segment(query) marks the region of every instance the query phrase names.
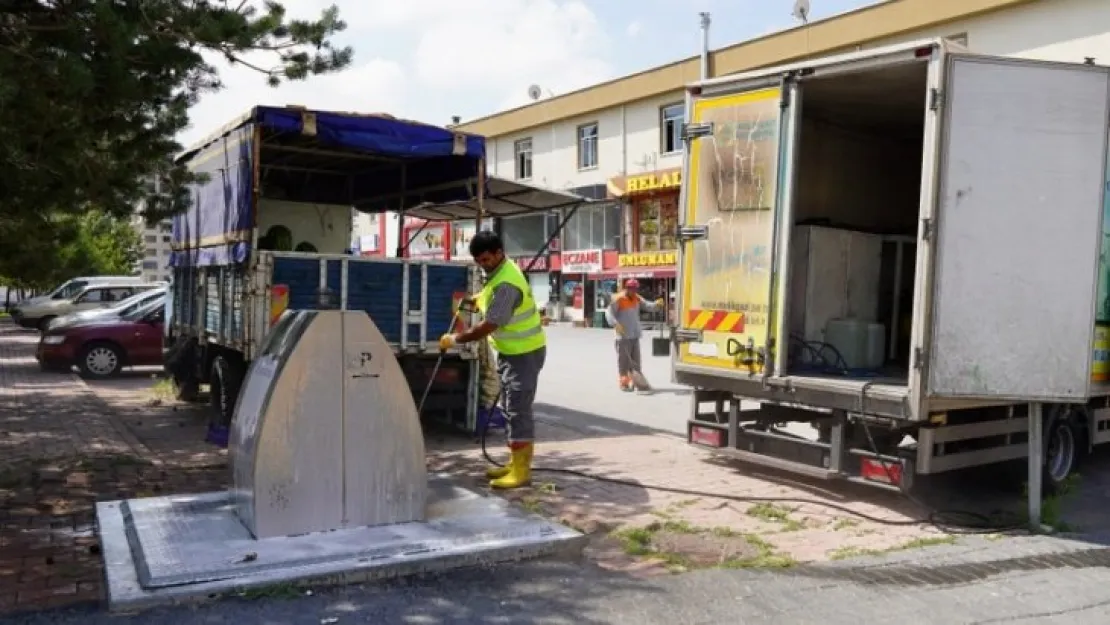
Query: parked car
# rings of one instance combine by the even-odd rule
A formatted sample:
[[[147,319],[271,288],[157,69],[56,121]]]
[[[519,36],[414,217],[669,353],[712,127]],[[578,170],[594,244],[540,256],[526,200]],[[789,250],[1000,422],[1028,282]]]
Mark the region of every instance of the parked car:
[[[113,306],[137,293],[165,286],[165,283],[122,281],[106,281],[88,284],[75,295],[65,296],[70,291],[62,291],[46,300],[36,303],[20,304],[12,314],[15,321],[22,327],[46,330],[50,322],[57,317],[83,310],[106,308]]]
[[[142,308],[153,301],[164,301],[167,290],[166,286],[138,293],[114,305],[104,308],[98,308],[83,310],[57,317],[50,322],[47,327],[52,330],[70,326],[94,322],[112,317],[118,317],[129,312]]]
[[[15,303],[14,307],[25,305],[41,304],[53,298],[64,299],[69,299],[77,295],[89,285],[108,282],[115,283],[133,283],[137,284],[146,283],[145,279],[139,276],[118,276],[83,276],[70,279],[45,294],[25,299]]]
[[[155,301],[119,317],[104,318],[96,322],[48,330],[41,337],[35,356],[44,371],[69,371],[75,364],[83,376],[91,378],[105,378],[117,375],[124,367],[162,364],[162,344],[165,302]]]

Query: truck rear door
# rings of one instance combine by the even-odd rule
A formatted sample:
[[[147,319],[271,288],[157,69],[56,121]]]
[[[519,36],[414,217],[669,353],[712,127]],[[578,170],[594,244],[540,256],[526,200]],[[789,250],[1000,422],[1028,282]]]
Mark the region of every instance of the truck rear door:
[[[935,248],[931,329],[923,356],[927,396],[1039,401],[1084,400],[1090,388],[1097,268],[1099,263],[1103,207],[1106,184],[1108,97],[1110,85],[1106,68],[958,54],[949,56],[942,98],[938,197],[934,224]]]
[[[684,232],[696,238],[684,236],[680,282],[679,336],[683,338],[678,349],[676,366],[692,365],[748,375],[762,371],[768,337],[773,337],[773,259],[783,173],[783,120],[791,119],[778,77],[759,85],[738,86],[723,93],[702,92],[688,107],[691,132],[684,176]]]

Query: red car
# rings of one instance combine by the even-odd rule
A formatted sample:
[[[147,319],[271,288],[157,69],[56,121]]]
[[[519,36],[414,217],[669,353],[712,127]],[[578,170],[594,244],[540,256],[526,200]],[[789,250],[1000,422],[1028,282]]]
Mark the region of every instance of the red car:
[[[42,335],[36,354],[41,367],[48,371],[69,371],[75,364],[84,377],[104,378],[116,375],[126,366],[162,365],[164,303],[159,301],[122,316],[95,321],[87,324],[49,330]]]

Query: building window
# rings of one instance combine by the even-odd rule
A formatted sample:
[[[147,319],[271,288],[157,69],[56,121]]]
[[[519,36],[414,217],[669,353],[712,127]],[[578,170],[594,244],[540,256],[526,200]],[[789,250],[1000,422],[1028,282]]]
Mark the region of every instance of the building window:
[[[515,174],[515,178],[519,180],[528,180],[532,178],[533,170],[533,151],[531,138],[517,140],[514,144]]]
[[[547,216],[543,214],[534,214],[503,219],[501,223],[502,230],[501,234],[504,245],[505,254],[511,256],[521,256],[534,254],[540,250],[547,241]]]
[[[948,40],[966,48],[968,47],[968,35],[965,31],[964,33],[954,34],[944,38]]]
[[[143,261],[142,266],[144,270],[152,271],[156,271],[159,267],[157,261],[153,261],[147,260],[148,261]]]
[[[598,166],[598,125],[596,122],[587,124],[578,127],[577,131],[578,151],[578,168],[582,170],[594,168]]]
[[[172,237],[169,235],[163,235],[162,239],[163,243],[169,243],[172,241]]]
[[[582,206],[566,224],[561,244],[562,250],[615,249],[619,250],[622,237],[621,222],[622,209],[620,203],[606,203],[592,206]]]
[[[145,238],[145,242],[149,244],[154,244],[157,240],[157,239],[156,235],[146,235]]]
[[[660,117],[661,151],[664,155],[678,152],[682,150],[682,141],[681,136],[684,119],[684,104],[679,103],[666,106],[661,108]]]

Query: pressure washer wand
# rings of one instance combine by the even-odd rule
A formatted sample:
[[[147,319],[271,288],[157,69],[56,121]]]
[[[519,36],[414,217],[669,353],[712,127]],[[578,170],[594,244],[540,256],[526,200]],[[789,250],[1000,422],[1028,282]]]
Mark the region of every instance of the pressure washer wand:
[[[417,407],[418,413],[422,415],[425,403],[443,362],[446,352],[441,350],[433,368],[431,375],[427,383]],[[461,313],[465,310],[469,312],[473,310],[467,306],[470,300],[463,300],[455,311],[449,326],[448,331],[452,331],[455,327]]]

